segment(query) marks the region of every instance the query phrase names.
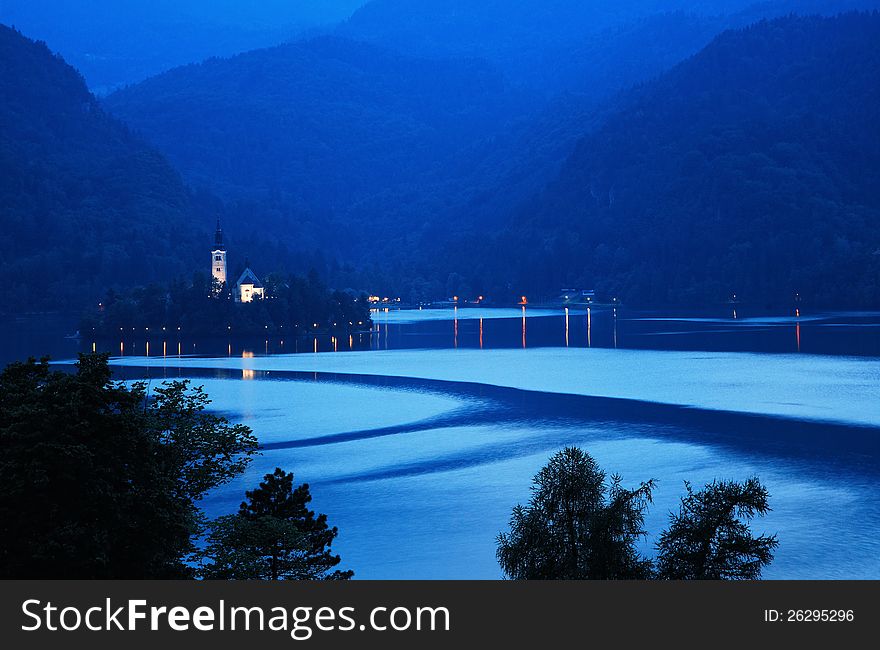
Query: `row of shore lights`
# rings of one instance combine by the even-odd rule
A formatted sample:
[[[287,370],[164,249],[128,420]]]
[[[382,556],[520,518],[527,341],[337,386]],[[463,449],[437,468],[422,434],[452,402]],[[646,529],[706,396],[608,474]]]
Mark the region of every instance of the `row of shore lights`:
[[[319,327],[319,323],[314,323],[313,326],[315,329]],[[125,327],[119,327],[120,332],[125,331]],[[164,332],[168,330],[165,326],[160,329]],[[339,323],[333,323],[332,327],[337,327]],[[176,329],[179,333],[182,328],[178,326]],[[131,330],[136,332],[137,328],[136,327],[132,327]],[[143,329],[148,332],[150,329],[148,326]],[[352,326],[354,325],[353,321],[349,321],[349,325]],[[359,321],[357,325],[363,325],[363,321]],[[232,327],[230,324],[227,329],[231,331]],[[265,329],[268,330],[269,326],[265,324]],[[279,326],[282,330],[284,325]],[[294,325],[294,327],[299,327],[298,325]],[[92,328],[94,332],[96,328]]]

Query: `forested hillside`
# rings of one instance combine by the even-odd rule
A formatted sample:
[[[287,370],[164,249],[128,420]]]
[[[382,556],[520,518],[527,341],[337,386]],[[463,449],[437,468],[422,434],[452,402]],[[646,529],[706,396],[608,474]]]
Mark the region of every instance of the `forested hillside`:
[[[201,60],[211,56],[227,56],[247,50],[274,45],[300,36],[303,32],[325,24],[335,23],[349,16],[365,0],[260,0],[256,3],[236,0],[30,0],[1,0],[0,5],[0,22],[17,28],[29,37],[46,41],[52,50],[58,52],[84,75],[91,90],[101,95],[126,84],[137,82],[173,67]]]
[[[402,51],[433,56],[474,56],[486,59],[501,69],[515,83],[530,87],[532,91],[553,94],[570,86],[584,62],[578,55],[581,46],[595,34],[659,13],[680,10],[703,10],[707,14],[725,13],[749,4],[754,0],[717,0],[701,3],[694,0],[620,0],[616,2],[601,2],[578,0],[476,0],[372,0],[356,12],[341,28],[342,33],[397,48]]]
[[[632,94],[625,106],[592,135],[584,139],[557,179],[513,219],[501,241],[510,255],[496,273],[497,283],[508,282],[511,269],[515,269],[515,284],[540,292],[565,285],[593,286],[638,303],[720,301],[735,293],[742,299],[779,304],[791,301],[796,291],[807,300],[828,304],[878,304],[880,292],[880,54],[874,44],[880,39],[880,14],[849,14],[831,19],[790,17],[723,34],[699,54]]]
[[[5,229],[0,234],[0,270],[13,281],[7,310],[82,305],[107,287],[171,280],[203,267],[207,231],[219,215],[231,239],[230,261],[237,269],[249,254],[260,272],[318,270],[331,284],[420,299],[469,294],[551,296],[565,285],[590,286],[640,304],[726,300],[730,294],[765,303],[788,303],[794,294],[825,304],[872,305],[880,301],[877,287],[878,131],[877,15],[859,13],[832,19],[786,17],[744,28],[754,21],[796,9],[825,14],[851,6],[876,6],[880,0],[774,0],[756,5],[737,0],[706,3],[636,0],[615,4],[553,0],[549,3],[373,0],[331,34],[174,69],[108,96],[99,106],[77,73],[45,48],[4,27],[1,35],[0,158]]]
[[[763,19],[788,15],[797,10],[800,14],[836,15],[840,10],[855,7],[880,7],[880,0],[776,0],[752,5],[732,13],[716,13],[734,7],[738,3],[702,3],[698,10],[655,13],[597,31],[588,30],[565,52],[570,74],[561,92],[529,114],[514,121],[501,133],[477,142],[461,156],[454,180],[442,177],[424,190],[423,214],[437,214],[438,229],[427,232],[426,239],[436,242],[438,236],[448,236],[453,229],[467,236],[480,236],[501,226],[521,203],[542,189],[557,174],[579,140],[591,132],[626,102],[626,95],[620,93],[659,76],[678,63],[698,52],[724,31],[743,27]],[[354,18],[375,4],[392,4],[394,0],[375,0]],[[409,24],[405,22],[399,28],[405,32]]]
[[[375,46],[333,37],[323,37],[180,68],[110,95],[105,102],[109,110],[166,153],[193,186],[207,188],[225,198],[257,199],[345,217],[346,229],[324,233],[334,243],[351,236],[381,241],[388,233],[402,234],[409,228],[419,229],[420,216],[405,208],[423,200],[424,188],[459,166],[461,153],[475,142],[503,130],[521,97],[509,89],[501,75],[477,59],[440,61],[406,56]],[[280,230],[256,211],[253,225]]]
[[[590,81],[614,82],[601,75],[623,75],[624,84],[629,78],[625,69],[635,63],[648,66],[663,64],[662,52],[687,46],[672,38],[664,43],[652,42],[662,34],[642,32],[645,42],[631,41],[629,51],[618,50],[621,61],[594,47],[609,42],[608,31],[630,31],[642,21],[663,14],[678,13],[714,22],[747,14],[754,20],[794,12],[804,14],[835,12],[878,5],[874,0],[596,0],[396,0],[370,0],[340,28],[341,33],[412,53],[441,57],[472,56],[483,58],[499,68],[512,82],[549,96],[575,89],[590,91]],[[660,58],[651,61],[651,52],[661,51]],[[595,54],[601,58],[604,66],[596,66]]]
[[[14,312],[79,307],[98,297],[111,284],[126,286],[190,272],[197,237],[191,220],[188,193],[180,178],[161,155],[130,134],[127,128],[107,115],[87,89],[79,74],[42,45],[0,24],[0,204],[3,218],[0,230],[0,275],[6,283],[1,310]]]

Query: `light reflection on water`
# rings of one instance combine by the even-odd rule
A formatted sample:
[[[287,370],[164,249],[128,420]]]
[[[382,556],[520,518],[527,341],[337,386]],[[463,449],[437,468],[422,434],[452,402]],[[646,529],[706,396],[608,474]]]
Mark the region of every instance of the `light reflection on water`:
[[[89,349],[109,350],[120,356],[151,356],[150,344],[161,345],[163,356],[167,356],[169,346],[178,354],[191,354],[237,356],[246,351],[264,355],[310,352],[340,352],[368,350],[468,348],[483,349],[548,347],[728,351],[748,351],[774,353],[838,354],[880,356],[880,316],[838,315],[757,319],[739,318],[646,318],[613,309],[567,309],[549,313],[523,306],[519,318],[468,318],[464,308],[451,309],[448,322],[434,318],[415,322],[395,322],[394,312],[381,314],[372,331],[347,334],[317,334],[303,340],[294,337],[291,347],[284,339],[244,338],[198,340],[198,344],[184,340],[128,338],[109,346],[107,341],[86,341]]]
[[[268,381],[265,373],[245,367],[238,372],[211,371],[200,377],[217,409],[252,426],[267,447],[246,476],[211,495],[204,504],[213,515],[233,510],[262,474],[279,465],[314,485],[315,503],[342,532],[338,550],[361,578],[497,578],[493,537],[506,526],[511,506],[528,498],[529,479],[555,450],[570,443],[585,447],[610,471],[620,472],[629,484],[656,477],[661,484],[647,524],[653,532],[662,528],[666,512],[675,507],[684,479],[699,484],[718,478],[743,478],[757,473],[771,490],[773,511],[757,528],[779,533],[781,545],[768,578],[880,578],[880,503],[875,497],[880,454],[878,429],[817,424],[653,405],[493,388],[379,377],[373,380],[311,375],[291,381]],[[876,314],[786,315],[769,317],[717,316],[669,317],[595,308],[548,313],[525,305],[509,318],[471,317],[467,309],[456,309],[450,318],[404,323],[392,312],[380,314],[372,332],[350,334],[348,347],[332,335],[287,339],[189,341],[186,336],[101,342],[65,340],[56,330],[51,339],[25,338],[21,322],[4,331],[6,360],[51,352],[57,358],[69,358],[79,349],[105,349],[126,357],[169,353],[243,358],[286,353],[389,349],[586,347],[814,353],[880,356],[880,317]],[[158,378],[193,376],[169,363]]]
[[[622,308],[572,307],[567,310],[544,310],[524,305],[513,310],[458,308],[437,314],[430,310],[378,313],[372,331],[285,338],[261,336],[191,339],[174,327],[168,331],[127,335],[120,340],[75,339],[76,319],[20,319],[0,321],[0,361],[6,362],[47,355],[57,360],[73,358],[78,352],[103,351],[126,357],[169,355],[239,356],[244,352],[267,355],[309,352],[414,349],[483,349],[548,347],[728,351],[880,356],[880,313],[805,313],[800,309],[789,314],[747,316],[739,305],[736,321],[730,313],[681,315],[639,312]]]
[[[312,485],[316,504],[342,532],[338,550],[361,578],[495,578],[494,537],[506,524],[512,505],[528,498],[529,479],[554,451],[571,443],[589,450],[609,472],[619,472],[629,485],[654,477],[660,482],[647,524],[653,534],[662,529],[687,480],[699,485],[717,478],[760,476],[771,492],[772,513],[755,524],[756,531],[777,532],[782,543],[768,578],[877,578],[880,574],[880,505],[873,496],[878,475],[876,429],[781,420],[639,403],[406,379],[350,377],[312,373],[257,373],[258,382],[232,382],[232,371],[211,371],[203,381],[217,409],[255,428],[264,443],[263,453],[245,477],[211,495],[204,504],[213,516],[235,509],[243,493],[264,474],[281,465]],[[645,542],[644,552],[652,552],[653,537]]]

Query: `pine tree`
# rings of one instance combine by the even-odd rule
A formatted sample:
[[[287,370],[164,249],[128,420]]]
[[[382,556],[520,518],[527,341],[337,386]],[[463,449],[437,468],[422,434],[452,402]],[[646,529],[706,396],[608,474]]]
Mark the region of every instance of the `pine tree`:
[[[137,579],[178,578],[192,574],[185,560],[194,549],[192,540],[201,530],[201,515],[195,502],[205,493],[241,472],[256,449],[256,441],[250,429],[205,412],[208,396],[184,382],[166,383],[150,398],[143,382],[130,386],[112,381],[107,355],[81,355],[75,373],[52,371],[47,360],[12,364],[0,373],[0,578]]]
[[[258,488],[246,492],[247,501],[242,503],[237,514],[219,518],[210,524],[211,531],[205,551],[202,576],[213,579],[285,579],[306,580],[349,579],[354,575],[352,571],[332,571],[342,560],[332,553],[331,546],[338,533],[337,528],[328,526],[326,514],[317,515],[307,507],[312,499],[308,483],[293,489],[293,474],[277,468],[274,473],[266,475]]]
[[[519,505],[514,508],[510,523],[511,533],[499,535],[497,555],[500,565],[507,576],[515,579],[643,579],[651,576],[651,561],[640,557],[635,543],[646,534],[643,529],[644,513],[650,501],[655,482],[650,481],[633,490],[622,488],[620,476],[613,476],[609,484],[604,473],[589,454],[577,448],[566,448],[552,457],[549,462],[534,478],[531,499],[528,506]]]
[[[772,562],[774,549],[779,545],[776,535],[753,537],[748,522],[755,517],[764,515],[770,510],[767,491],[757,478],[752,478],[743,483],[732,481],[715,481],[696,493],[686,482],[687,495],[681,500],[679,513],[670,515],[670,528],[661,534],[658,544],[658,575],[662,579],[747,580],[759,579],[763,568]]]

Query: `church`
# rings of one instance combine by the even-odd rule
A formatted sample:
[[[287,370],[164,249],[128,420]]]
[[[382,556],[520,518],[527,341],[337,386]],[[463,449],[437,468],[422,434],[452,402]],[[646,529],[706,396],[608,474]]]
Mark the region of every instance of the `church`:
[[[265,287],[246,261],[245,268],[232,288],[231,292],[236,302],[249,303],[265,297]],[[211,252],[212,260],[212,277],[221,287],[219,295],[226,293],[228,282],[227,252],[223,242],[223,234],[219,219],[218,218],[214,246]]]

